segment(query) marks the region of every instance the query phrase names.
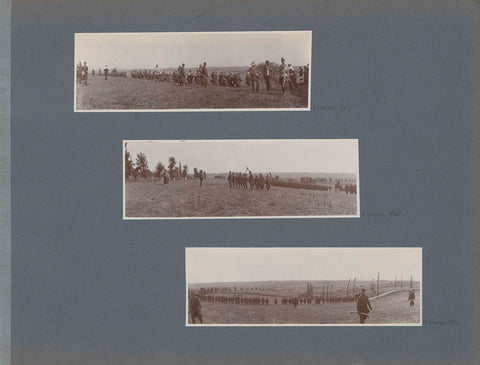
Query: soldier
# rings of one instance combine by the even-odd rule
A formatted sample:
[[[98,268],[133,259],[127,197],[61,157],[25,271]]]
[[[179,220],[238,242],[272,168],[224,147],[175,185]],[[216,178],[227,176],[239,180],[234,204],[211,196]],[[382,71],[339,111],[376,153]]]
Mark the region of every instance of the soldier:
[[[153,73],[154,75],[154,80],[155,82],[159,82],[160,80],[160,74],[161,74],[159,69],[157,64],[156,67]]]
[[[205,87],[207,87],[208,76],[208,72],[206,67],[207,63],[205,62],[204,61],[203,65],[200,70],[201,74],[201,85]]]
[[[414,294],[415,290],[414,289],[410,289],[409,292],[408,300],[410,301],[410,306],[414,306],[415,298],[415,292]]]
[[[96,70],[92,69],[92,78],[96,77],[95,76],[95,71]]]
[[[189,311],[191,316],[192,323],[195,324],[195,318],[198,318],[201,324],[202,323],[203,325],[203,320],[201,312],[201,305],[200,300],[198,294],[193,294],[190,299]]]
[[[359,315],[360,319],[360,323],[364,323],[367,318],[369,314],[368,313],[373,310],[368,297],[365,293],[365,288],[361,288],[361,295],[358,297],[357,302],[357,312]]]
[[[247,71],[246,77],[245,81],[246,79],[246,83],[248,87],[250,87],[251,81],[251,76],[249,71]]]
[[[295,88],[296,90],[298,87],[296,81],[296,73],[294,69],[291,64],[288,65],[289,81],[289,85],[291,90],[293,89],[292,86],[292,84]]]
[[[185,71],[185,65],[183,62],[178,68],[178,81],[181,87],[185,85],[185,76],[186,78]]]
[[[107,80],[109,70],[107,66],[108,65],[105,65],[104,70],[105,81],[106,80]]]
[[[266,188],[268,192],[270,189],[271,174],[270,176],[270,174],[266,174],[266,180],[265,178],[266,184]]]
[[[251,79],[251,81],[252,91],[257,92],[258,92],[259,88],[259,76],[256,70],[256,66],[255,62],[252,62],[249,71]]]
[[[286,84],[288,80],[288,69],[286,63],[285,65],[285,60],[282,56],[281,60],[281,64],[279,67],[280,76],[279,77],[279,82],[281,86],[282,90],[282,95],[286,94],[285,93],[286,88]]]
[[[309,65],[308,63],[305,67],[304,65],[304,84],[308,85],[309,79]]]
[[[87,85],[88,75],[88,67],[86,61],[84,61],[82,69],[82,77],[84,81],[84,84]]]
[[[231,188],[232,186],[232,175],[231,171],[229,171],[228,178],[229,187]]]
[[[200,182],[200,187],[202,187],[203,183],[204,175],[203,170],[200,170],[199,174]]]
[[[270,75],[271,77],[271,69],[270,65],[269,60],[266,60],[263,69],[263,76],[265,80],[267,92],[271,90]]]

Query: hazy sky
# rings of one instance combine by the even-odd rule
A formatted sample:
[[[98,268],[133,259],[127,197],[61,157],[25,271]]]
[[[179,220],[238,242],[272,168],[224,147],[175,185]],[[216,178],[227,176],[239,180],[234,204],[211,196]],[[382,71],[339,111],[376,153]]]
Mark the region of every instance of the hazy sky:
[[[210,173],[222,173],[230,171],[245,171],[246,166],[254,172],[297,172],[354,173],[358,172],[358,139],[341,139],[307,140],[292,139],[290,140],[225,140],[169,141],[127,141],[127,149],[131,154],[134,162],[136,154],[142,152],[147,156],[149,168],[153,171],[160,160],[166,166],[169,156],[173,156],[184,165],[188,165],[190,173],[196,167]]]
[[[176,67],[183,62],[187,68],[196,67],[201,63],[207,62],[207,66],[250,66],[252,61],[261,62],[268,60],[279,64],[282,56],[286,59],[286,64],[290,63],[295,66],[305,65],[311,62],[311,31],[290,31],[286,32],[209,32],[175,33],[75,33],[75,62],[86,61],[90,68],[103,68],[107,64],[110,69],[116,67],[120,69],[145,68],[154,68],[158,64],[159,68]]]
[[[242,281],[281,280],[346,280],[356,278],[360,280],[370,280],[377,277],[379,271],[381,280],[393,280],[396,276],[398,280],[402,275],[404,280],[409,280],[411,275],[415,281],[421,281],[422,269],[422,253],[421,248],[186,248],[187,283],[227,282]]]

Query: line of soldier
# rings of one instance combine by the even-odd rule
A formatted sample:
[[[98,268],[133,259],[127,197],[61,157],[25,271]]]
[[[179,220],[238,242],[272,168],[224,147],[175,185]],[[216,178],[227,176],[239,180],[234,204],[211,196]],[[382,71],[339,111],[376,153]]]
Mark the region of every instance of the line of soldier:
[[[269,305],[270,301],[269,298],[257,297],[253,297],[231,296],[214,296],[208,295],[206,296],[200,296],[200,300],[213,303],[214,302],[225,304],[231,304],[252,305]]]
[[[255,174],[255,175],[248,169],[248,174],[240,172],[231,172],[230,170],[227,178],[230,188],[235,187],[246,189],[250,186],[250,190],[256,189],[257,190],[263,190],[265,187],[268,192],[270,190],[271,186],[272,177],[271,173],[266,173],[265,176],[261,173],[259,175]]]
[[[232,296],[212,295],[199,295],[200,300],[212,303],[232,304],[249,305],[269,305],[270,301],[269,298],[259,297],[242,296],[236,295]],[[283,305],[292,305],[295,307],[300,304],[328,304],[326,303],[335,304],[344,302],[343,298],[335,296],[330,297],[316,297],[312,298],[306,297],[282,297],[279,302]],[[274,305],[278,305],[278,300],[276,297],[272,300]]]

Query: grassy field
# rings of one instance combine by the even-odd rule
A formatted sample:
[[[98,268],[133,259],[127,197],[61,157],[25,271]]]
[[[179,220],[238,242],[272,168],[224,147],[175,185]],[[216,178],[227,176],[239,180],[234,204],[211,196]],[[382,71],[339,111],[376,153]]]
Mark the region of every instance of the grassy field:
[[[292,305],[272,304],[271,299],[269,305],[245,305],[202,302],[203,324],[359,324],[359,316],[355,313],[349,313],[357,310],[355,302],[345,303],[313,304],[299,304],[296,308]],[[373,310],[365,323],[370,324],[420,324],[421,302],[420,290],[416,290],[416,297],[415,306],[409,307],[407,291],[397,292],[375,299],[370,298]],[[192,323],[190,317],[187,323]]]
[[[283,97],[278,85],[271,91],[266,91],[261,86],[259,92],[254,92],[246,86],[243,79],[241,88],[214,86],[210,85],[206,88],[190,85],[182,87],[175,83],[161,82],[131,78],[111,77],[106,80],[100,76],[88,78],[88,85],[84,86],[77,85],[77,110],[102,109],[224,109],[255,108],[308,108],[308,89],[305,85],[293,90],[288,90]]]
[[[357,215],[357,196],[343,192],[305,190],[273,187],[268,191],[247,190],[228,187],[226,180],[222,179],[207,178],[203,183],[203,187],[199,187],[199,180],[179,181],[172,181],[166,185],[159,181],[142,182],[126,181],[125,186],[125,217],[224,217],[247,216],[308,216]]]

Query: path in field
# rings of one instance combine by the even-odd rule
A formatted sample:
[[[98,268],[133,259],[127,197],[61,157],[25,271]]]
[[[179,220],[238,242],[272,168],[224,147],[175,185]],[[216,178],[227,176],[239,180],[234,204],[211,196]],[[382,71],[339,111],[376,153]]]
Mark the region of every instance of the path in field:
[[[320,304],[300,304],[295,308],[291,305],[271,304],[266,306],[227,304],[202,302],[202,311],[204,323],[213,324],[359,324],[359,316],[355,313],[350,313],[356,311],[356,303]],[[409,305],[407,292],[398,292],[379,298],[372,302],[373,311],[367,320],[366,324],[420,324],[421,298],[419,291],[417,291],[417,299],[413,308]]]
[[[245,216],[310,216],[355,215],[357,211],[356,204],[357,196],[340,192],[339,193],[274,187],[269,191],[247,190],[236,188],[229,188],[225,181],[218,182],[213,179],[206,179],[202,188],[197,180],[172,182],[166,185],[161,182],[127,182],[125,187],[126,217],[222,217]]]
[[[189,85],[182,87],[175,83],[159,82],[131,78],[109,77],[107,81],[102,77],[89,77],[87,86],[77,85],[77,110],[92,109],[180,109],[257,108],[306,108],[308,104],[308,86],[302,86],[298,90],[288,91],[284,97],[278,90],[253,92],[245,85],[239,88],[230,87],[210,86],[206,88]]]

